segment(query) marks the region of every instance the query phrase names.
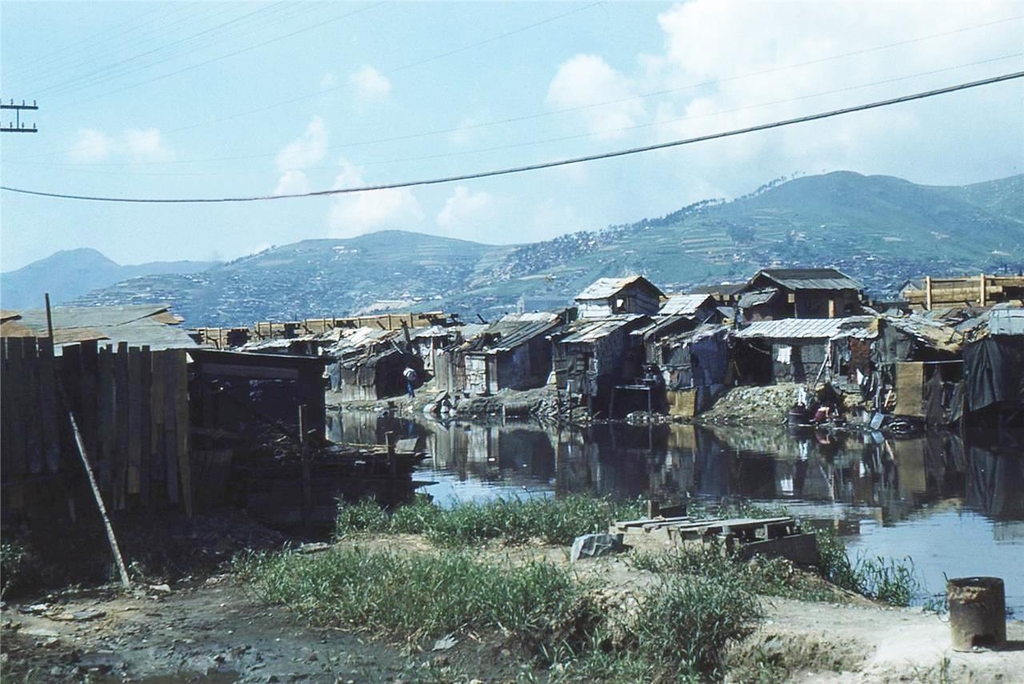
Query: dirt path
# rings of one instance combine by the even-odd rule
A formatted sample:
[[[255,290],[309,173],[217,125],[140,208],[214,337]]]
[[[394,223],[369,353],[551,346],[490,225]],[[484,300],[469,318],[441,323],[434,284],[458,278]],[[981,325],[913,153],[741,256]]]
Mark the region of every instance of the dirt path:
[[[37,681],[167,681],[168,676],[175,681],[238,682],[371,682],[400,680],[403,672],[415,671],[416,659],[404,658],[397,650],[333,630],[312,629],[299,622],[283,608],[260,605],[225,576],[217,576],[196,587],[177,588],[169,592],[151,590],[128,597],[109,592],[63,599],[26,615],[28,604],[9,605],[3,612],[4,679],[31,672]]]

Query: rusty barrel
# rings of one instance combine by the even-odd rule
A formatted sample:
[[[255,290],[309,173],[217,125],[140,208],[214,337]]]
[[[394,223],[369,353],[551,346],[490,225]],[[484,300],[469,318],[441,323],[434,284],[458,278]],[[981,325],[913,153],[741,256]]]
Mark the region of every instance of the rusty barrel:
[[[994,577],[967,577],[948,579],[947,584],[947,598],[949,613],[949,622],[952,634],[952,649],[958,651],[969,651],[976,647],[996,647],[1006,642],[1005,592],[1003,579]]]

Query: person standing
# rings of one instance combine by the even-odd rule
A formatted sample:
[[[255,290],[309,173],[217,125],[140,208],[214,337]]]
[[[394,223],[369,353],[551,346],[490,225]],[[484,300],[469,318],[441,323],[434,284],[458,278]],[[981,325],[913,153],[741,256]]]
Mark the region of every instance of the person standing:
[[[417,375],[415,370],[411,367],[407,366],[403,372],[403,375],[406,381],[408,397],[415,398],[414,388],[414,384]]]

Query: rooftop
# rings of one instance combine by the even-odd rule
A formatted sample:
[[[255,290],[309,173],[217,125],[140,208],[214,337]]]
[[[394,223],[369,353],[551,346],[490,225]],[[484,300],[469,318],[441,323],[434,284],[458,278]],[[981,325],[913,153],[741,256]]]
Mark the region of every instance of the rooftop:
[[[619,278],[600,278],[589,286],[576,297],[576,300],[585,300],[606,299],[615,295],[627,287],[633,284],[644,284],[660,295],[664,294],[654,285],[643,276],[636,275],[632,276]]]
[[[786,319],[754,322],[735,333],[736,338],[751,339],[755,338],[774,339],[829,339],[846,330],[868,327],[874,320],[873,316],[857,316],[846,318],[807,319]]]
[[[837,270],[832,268],[803,268],[799,269],[763,269],[756,274],[752,280],[756,279],[759,275],[763,275],[782,286],[789,289],[841,290],[850,289],[860,290],[864,287],[859,282]]]

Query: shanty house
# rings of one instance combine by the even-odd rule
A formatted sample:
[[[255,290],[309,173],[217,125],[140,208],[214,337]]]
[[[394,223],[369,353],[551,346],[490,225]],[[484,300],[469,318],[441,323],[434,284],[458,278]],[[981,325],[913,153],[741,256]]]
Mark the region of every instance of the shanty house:
[[[831,340],[844,331],[866,327],[874,321],[873,317],[861,316],[849,318],[768,320],[755,322],[733,333],[733,337],[739,342],[735,356],[741,381],[747,384],[767,384],[773,382],[811,382],[823,377],[832,359]]]
[[[602,278],[594,282],[575,298],[578,308],[578,317],[594,319],[626,314],[655,315],[661,307],[662,291],[641,275],[622,278]]]
[[[740,292],[738,304],[742,311],[744,321],[775,320],[786,318],[839,318],[859,313],[863,285],[834,268],[804,268],[799,269],[763,269],[752,278]]]
[[[465,353],[466,374],[466,390],[474,394],[487,395],[506,389],[521,390],[543,386],[551,372],[551,345],[547,338],[548,334],[562,322],[560,316],[552,313],[509,314],[490,326],[480,338],[478,347]]]
[[[644,355],[642,339],[638,339],[630,333],[649,323],[651,319],[646,316],[626,314],[602,319],[580,319],[550,336],[553,343],[553,366],[558,387],[572,394],[586,396],[590,402],[598,401],[598,406],[603,406],[615,385],[632,382],[642,374]]]
[[[998,305],[988,312],[987,330],[979,330],[972,342],[965,346],[963,356],[966,405],[970,412],[986,410],[998,417],[999,425],[1024,424],[1024,308]]]

